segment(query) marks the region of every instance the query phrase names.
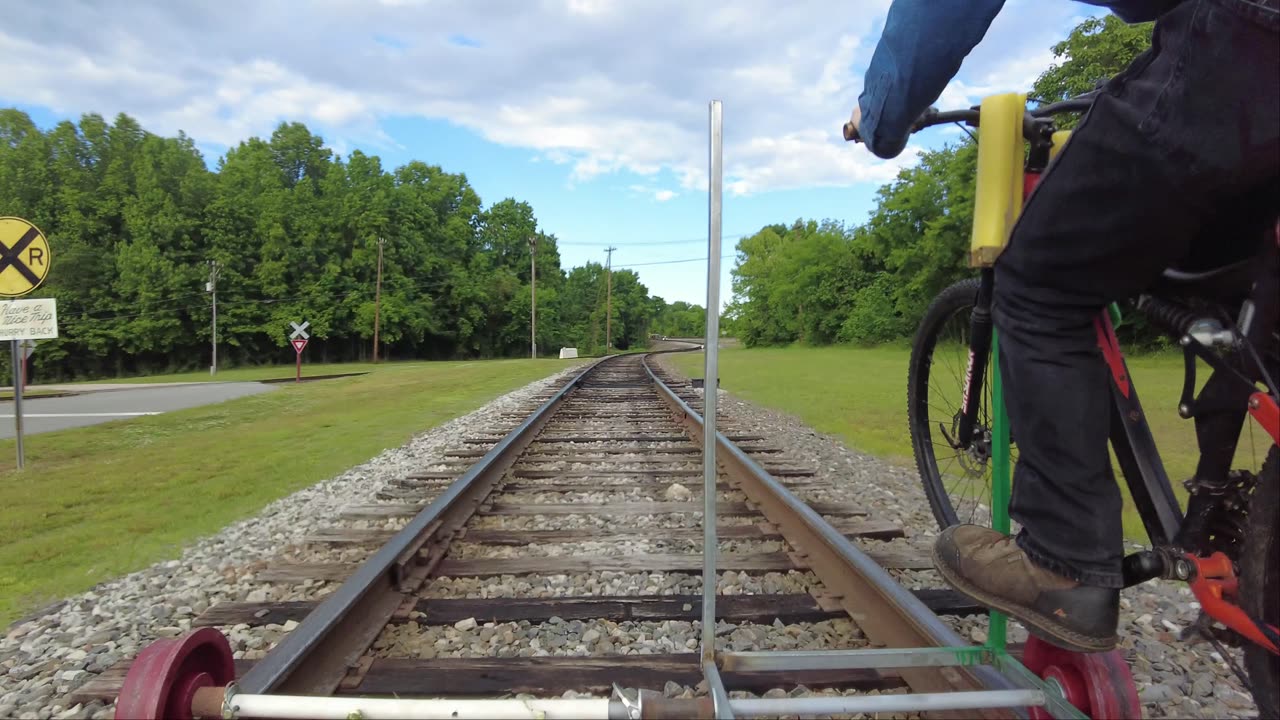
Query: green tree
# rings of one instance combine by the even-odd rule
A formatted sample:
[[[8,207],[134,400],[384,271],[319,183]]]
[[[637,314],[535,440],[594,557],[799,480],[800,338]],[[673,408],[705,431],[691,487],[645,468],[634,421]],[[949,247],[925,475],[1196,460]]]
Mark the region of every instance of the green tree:
[[[1102,17],[1087,19],[1075,27],[1066,38],[1052,46],[1055,62],[1035,80],[1031,93],[1032,97],[1045,102],[1059,101],[1093,90],[1097,85],[1117,75],[1151,45],[1153,23],[1127,24],[1111,13]],[[1075,127],[1078,117],[1062,116],[1059,123],[1064,127]]]
[[[790,226],[770,225],[739,242],[733,276],[734,297],[726,315],[726,325],[748,345],[789,343],[882,342],[910,335],[933,297],[950,284],[973,273],[967,262],[973,212],[976,145],[967,141],[925,153],[915,166],[902,170],[894,180],[879,189],[875,208],[864,225],[850,230],[829,222],[797,221]],[[1084,20],[1061,42],[1054,45],[1055,63],[1038,78],[1031,95],[1049,103],[1091,90],[1097,82],[1115,76],[1150,45],[1151,24],[1127,25],[1113,16]],[[1129,339],[1145,337],[1139,322],[1129,328]]]
[[[35,376],[41,380],[202,368],[209,364],[211,306],[205,287],[212,261],[219,268],[219,365],[288,361],[287,329],[291,321],[309,320],[312,340],[307,353],[321,362],[368,358],[372,343],[379,246],[382,250],[382,286],[377,316],[383,357],[442,358],[523,355],[528,351],[531,278],[529,237],[536,238],[539,344],[548,352],[563,344],[603,350],[606,305],[604,268],[594,264],[565,275],[555,236],[540,230],[531,204],[509,197],[487,208],[464,176],[418,160],[388,171],[376,157],[357,151],[345,159],[334,155],[304,124],[283,122],[268,139],[250,138],[225,152],[211,171],[189,137],[156,137],[123,113],[109,123],[92,113],[42,132],[23,112],[0,109],[0,213],[29,218],[46,232],[57,256],[56,268],[38,294],[59,298],[60,338],[43,343],[35,358]],[[632,271],[614,272],[613,345],[621,350],[641,344],[665,302],[651,297]]]

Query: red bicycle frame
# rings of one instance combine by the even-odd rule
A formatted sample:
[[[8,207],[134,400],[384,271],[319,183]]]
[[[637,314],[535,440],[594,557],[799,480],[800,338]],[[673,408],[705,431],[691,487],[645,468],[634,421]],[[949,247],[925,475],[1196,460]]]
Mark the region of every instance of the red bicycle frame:
[[[1185,519],[1162,463],[1120,348],[1109,312],[1104,310],[1095,320],[1097,342],[1111,375],[1112,405],[1111,444],[1152,543],[1157,547],[1175,547]],[[1280,650],[1258,623],[1237,605],[1238,581],[1233,564],[1224,553],[1216,552],[1204,557],[1188,551],[1184,554],[1190,588],[1208,616],[1272,652],[1280,655]],[[1276,443],[1280,445],[1280,408],[1267,392],[1253,392],[1248,398],[1248,413]],[[1040,180],[1040,172],[1026,172],[1024,178],[1024,203]],[[1280,628],[1269,626],[1271,638],[1280,633]],[[1280,225],[1278,221],[1276,228],[1276,241],[1280,246]]]

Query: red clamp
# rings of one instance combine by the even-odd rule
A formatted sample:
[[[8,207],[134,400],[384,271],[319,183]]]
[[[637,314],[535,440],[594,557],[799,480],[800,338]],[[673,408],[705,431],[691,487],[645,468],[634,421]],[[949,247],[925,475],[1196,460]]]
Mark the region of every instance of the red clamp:
[[[1249,412],[1278,445],[1280,443],[1280,407],[1270,395],[1262,392],[1256,392],[1249,398]]]
[[[1199,557],[1189,553],[1185,556],[1195,568],[1195,575],[1189,582],[1191,590],[1208,616],[1273,653],[1280,654],[1280,649],[1264,634],[1262,630],[1235,602],[1238,592],[1238,581],[1231,561],[1223,552],[1216,552],[1208,557]],[[1280,632],[1275,626],[1269,626],[1272,633]]]

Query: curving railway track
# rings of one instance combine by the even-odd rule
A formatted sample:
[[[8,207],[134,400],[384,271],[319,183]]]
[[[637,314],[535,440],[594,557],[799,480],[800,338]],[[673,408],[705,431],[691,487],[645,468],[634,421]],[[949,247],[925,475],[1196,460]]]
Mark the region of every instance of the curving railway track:
[[[619,717],[689,717],[728,713],[705,678],[701,637],[703,518],[701,392],[651,366],[648,355],[624,355],[596,362],[555,392],[445,453],[444,461],[383,487],[376,504],[347,507],[333,522],[258,571],[260,599],[214,605],[196,620],[189,635],[160,641],[78,691],[79,699],[116,699],[117,717],[240,716],[330,717],[295,696],[339,696],[352,703],[326,706],[338,716],[385,717],[558,716],[599,713]],[[728,426],[717,436],[715,673],[741,713],[748,698],[870,698],[867,708],[894,711],[891,696],[909,693],[949,693],[935,708],[965,708],[966,691],[1029,692],[985,666],[981,647],[956,662],[957,649],[968,646],[940,616],[983,612],[947,589],[907,590],[892,577],[900,571],[932,567],[927,558],[901,544],[902,530],[849,501],[790,450]],[[360,704],[366,698],[580,698],[580,706],[399,706]],[[893,648],[944,648],[949,659],[908,659]],[[876,650],[836,663],[813,650]]]

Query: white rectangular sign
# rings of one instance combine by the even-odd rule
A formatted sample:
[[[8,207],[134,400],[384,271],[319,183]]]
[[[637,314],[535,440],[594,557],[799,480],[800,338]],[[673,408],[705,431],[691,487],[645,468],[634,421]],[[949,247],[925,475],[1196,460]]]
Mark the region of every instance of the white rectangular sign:
[[[22,299],[0,302],[0,341],[30,339],[53,339],[58,337],[56,303],[55,298],[38,298],[36,299]]]

